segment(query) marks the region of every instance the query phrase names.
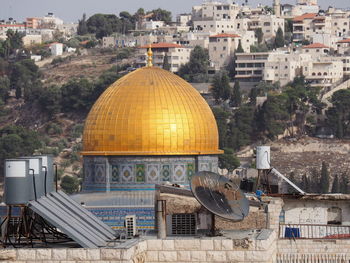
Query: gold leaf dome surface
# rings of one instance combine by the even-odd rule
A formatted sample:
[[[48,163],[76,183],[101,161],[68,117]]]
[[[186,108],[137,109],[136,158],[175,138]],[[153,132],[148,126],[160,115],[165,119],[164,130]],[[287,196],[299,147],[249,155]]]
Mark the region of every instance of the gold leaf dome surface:
[[[83,136],[83,155],[196,155],[219,154],[223,152],[218,148],[218,133],[216,121],[209,106],[199,93],[186,81],[174,74],[156,67],[143,67],[132,72],[123,77],[110,86],[99,98],[92,107],[85,124]]]

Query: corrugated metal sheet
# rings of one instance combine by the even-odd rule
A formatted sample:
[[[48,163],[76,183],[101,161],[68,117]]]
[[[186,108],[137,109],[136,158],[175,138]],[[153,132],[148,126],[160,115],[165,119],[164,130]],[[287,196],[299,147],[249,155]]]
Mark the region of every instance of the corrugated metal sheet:
[[[115,233],[107,226],[88,211],[80,206],[63,193],[61,192],[57,193],[53,192],[44,197],[42,197],[36,201],[29,202],[29,208],[41,216],[50,223],[55,226],[83,247],[88,248],[106,247],[109,241],[115,239]]]

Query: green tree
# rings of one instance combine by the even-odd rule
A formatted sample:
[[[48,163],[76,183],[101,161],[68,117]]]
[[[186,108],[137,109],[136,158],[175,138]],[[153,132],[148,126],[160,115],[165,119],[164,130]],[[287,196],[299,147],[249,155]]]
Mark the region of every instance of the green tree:
[[[334,177],[332,185],[331,193],[340,193],[340,187],[338,175],[337,173]]]
[[[74,176],[71,176],[65,175],[61,180],[60,186],[66,193],[71,194],[72,194],[78,191],[79,189],[79,179]]]
[[[232,81],[235,77],[236,73],[236,56],[232,56],[231,58],[230,56],[229,62],[226,67],[226,71],[227,71],[230,78]]]
[[[169,62],[167,53],[164,55],[163,64],[162,68],[169,71],[171,67],[170,63]]]
[[[78,21],[78,25],[77,32],[78,35],[84,35],[88,34],[88,29],[86,19],[86,15],[84,12],[82,19]]]
[[[62,100],[61,102],[62,110],[66,112],[70,112],[74,111],[81,112],[87,112],[95,101],[93,95],[94,87],[93,83],[85,79],[80,79],[78,80],[70,80],[67,84],[63,85],[61,89],[62,93]]]
[[[241,41],[240,39],[239,42],[238,46],[236,50],[236,53],[244,53],[244,52]]]
[[[286,103],[287,105],[288,97],[284,94],[280,95],[274,96],[269,96],[263,105],[259,113],[257,120],[257,125],[259,130],[269,138],[273,139],[284,132],[287,126],[287,122],[289,119],[289,114],[287,110]]]
[[[115,15],[99,14],[95,14],[88,19],[86,23],[87,24],[87,28],[89,33],[94,33],[98,39],[111,35],[114,32],[122,32],[122,25],[119,18]]]
[[[224,148],[224,154],[219,155],[218,162],[219,168],[222,169],[227,169],[229,173],[230,173],[238,167],[240,166],[240,163],[238,159],[234,154],[234,152],[233,150],[228,148]]]
[[[9,96],[10,86],[10,81],[8,77],[6,76],[1,77],[0,75],[0,101],[6,102]]]
[[[10,85],[11,88],[16,90],[16,97],[21,99],[22,95],[26,101],[31,101],[35,99],[41,91],[42,87],[40,77],[40,73],[38,68],[35,64],[33,60],[27,59],[15,63],[11,66]]]
[[[121,11],[119,15],[122,27],[122,32],[120,33],[125,34],[130,32],[130,31],[135,29],[135,20],[134,16],[133,16],[129,13],[125,11],[122,12]]]
[[[309,193],[307,192],[310,192],[311,188],[310,190],[310,183],[308,178],[306,174],[305,173],[302,177],[302,188],[305,192]]]
[[[262,43],[264,34],[263,33],[262,28],[258,28],[254,30],[255,34],[256,39],[257,37],[258,43],[259,44],[261,44]]]
[[[178,75],[191,82],[202,82],[206,81],[208,72],[209,59],[209,55],[208,50],[203,48],[199,46],[195,46],[193,50],[191,51],[190,58],[188,63],[184,64],[179,68]]]
[[[226,72],[220,72],[216,74],[215,74],[213,78],[212,87],[212,92],[215,99],[218,102],[220,99],[224,101],[229,99],[231,95],[231,88],[229,82],[229,77],[228,77]]]
[[[243,146],[250,144],[254,135],[255,131],[254,127],[255,115],[255,111],[253,106],[247,105],[242,105],[234,114],[233,118],[229,124],[229,132],[227,138],[227,145],[231,148],[238,150]]]
[[[242,95],[240,90],[240,86],[238,81],[235,81],[234,88],[233,86],[233,91],[231,97],[231,104],[232,106],[237,107],[241,106],[242,100]]]
[[[224,110],[218,107],[214,107],[216,108],[212,108],[213,113],[215,117],[218,128],[219,138],[219,147],[222,148],[226,147],[227,143],[227,139],[229,132],[229,127],[228,122],[230,114]]]
[[[328,193],[329,191],[329,176],[328,167],[326,163],[327,162],[322,162],[321,173],[320,185],[321,187],[321,193]]]
[[[340,192],[344,194],[349,194],[350,192],[350,185],[348,175],[346,173],[342,173],[341,177],[340,178]]]
[[[350,90],[346,89],[337,91],[332,95],[331,102],[333,106],[326,111],[327,121],[328,126],[334,129],[335,133],[338,138],[342,138],[349,135],[350,133]]]
[[[164,21],[166,23],[170,23],[172,21],[172,17],[171,12],[160,8],[150,11],[152,12],[149,13],[153,13],[152,18],[157,21]]]
[[[11,125],[13,126],[7,126],[1,129],[0,130],[0,174],[2,174],[3,169],[4,160],[10,158],[14,158],[22,156],[32,155],[36,149],[42,148],[42,141],[38,133],[32,130],[19,126]]]
[[[53,85],[54,86],[50,86],[47,88],[43,89],[38,98],[40,106],[41,106],[42,110],[48,114],[50,118],[52,118],[54,114],[60,113],[62,109],[61,106],[62,94],[61,89],[59,86]]]
[[[277,48],[284,47],[285,43],[284,37],[283,30],[279,27],[276,34],[275,41],[275,46],[274,44],[275,48]]]

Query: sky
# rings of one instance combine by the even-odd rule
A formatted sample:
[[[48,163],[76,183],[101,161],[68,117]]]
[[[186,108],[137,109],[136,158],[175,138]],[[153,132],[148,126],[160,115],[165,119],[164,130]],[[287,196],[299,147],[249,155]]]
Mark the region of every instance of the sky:
[[[61,18],[66,22],[76,22],[85,12],[89,18],[89,16],[96,13],[111,13],[118,14],[122,11],[128,11],[133,14],[139,7],[143,7],[146,10],[151,10],[157,8],[161,8],[169,10],[173,13],[173,17],[176,17],[176,14],[187,12],[187,13],[191,12],[191,7],[202,3],[202,0],[118,0],[0,0],[0,19],[5,19],[12,17],[19,21],[24,21],[26,17],[42,16],[52,11],[57,17]],[[350,0],[318,0],[322,8],[327,8],[330,4],[336,7],[350,8]],[[255,6],[260,3],[264,5],[272,5],[272,0],[249,0],[250,5]],[[282,0],[281,3],[292,3],[297,0]],[[236,0],[236,3],[242,4],[244,0]]]

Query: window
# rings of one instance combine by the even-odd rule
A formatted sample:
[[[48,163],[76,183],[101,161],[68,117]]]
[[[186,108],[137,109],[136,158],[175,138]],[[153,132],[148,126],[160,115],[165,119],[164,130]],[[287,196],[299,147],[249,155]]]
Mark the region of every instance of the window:
[[[224,52],[226,50],[226,46],[224,46],[223,48]]]
[[[327,209],[327,224],[334,224],[341,225],[342,223],[342,209],[338,207],[332,207]]]

